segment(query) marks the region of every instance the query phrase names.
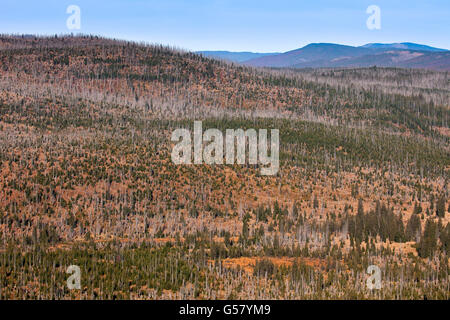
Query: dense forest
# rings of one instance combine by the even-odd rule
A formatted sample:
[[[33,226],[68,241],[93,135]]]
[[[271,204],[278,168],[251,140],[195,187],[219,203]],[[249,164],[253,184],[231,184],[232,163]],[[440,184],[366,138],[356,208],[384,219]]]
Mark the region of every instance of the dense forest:
[[[44,37],[1,35],[0,46],[0,299],[373,299],[449,299],[450,212],[449,185],[450,157],[450,80],[448,72],[386,68],[336,69],[259,69],[240,66],[167,47],[106,39],[94,36]],[[280,170],[276,176],[262,176],[257,165],[176,165],[171,162],[171,133],[178,128],[192,128],[194,120],[203,120],[203,129],[280,129]],[[381,268],[382,290],[369,290],[366,285],[368,265]],[[81,267],[81,290],[70,290],[66,284],[70,264]]]

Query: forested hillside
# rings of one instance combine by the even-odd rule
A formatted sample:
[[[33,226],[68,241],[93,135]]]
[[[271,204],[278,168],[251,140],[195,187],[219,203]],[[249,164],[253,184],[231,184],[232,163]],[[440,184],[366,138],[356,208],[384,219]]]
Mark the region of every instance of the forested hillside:
[[[244,67],[161,46],[132,43],[96,37],[26,37],[2,35],[0,45],[0,299],[84,298],[123,299],[135,298],[235,299],[345,299],[349,298],[418,299],[449,299],[450,210],[449,187],[450,153],[450,80],[448,72],[387,68],[323,69],[293,70]],[[177,128],[193,128],[193,120],[203,120],[203,128],[280,129],[280,170],[276,176],[262,176],[257,165],[175,165],[171,160],[171,133]],[[383,291],[366,289],[367,266],[376,264],[382,271]],[[69,290],[66,285],[68,265],[79,265],[82,271],[82,290]]]

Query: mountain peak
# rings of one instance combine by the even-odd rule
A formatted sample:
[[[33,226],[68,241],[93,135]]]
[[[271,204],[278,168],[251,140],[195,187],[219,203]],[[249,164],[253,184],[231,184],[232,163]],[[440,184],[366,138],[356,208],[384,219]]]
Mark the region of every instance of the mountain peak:
[[[301,49],[310,48],[330,48],[335,47],[333,48],[340,47],[349,47],[353,48],[352,46],[339,44],[331,43],[311,43],[307,45],[301,48]]]
[[[393,49],[402,50],[400,49],[408,50],[425,51],[436,52],[443,51],[441,52],[447,51],[449,50],[437,48],[425,45],[413,43],[411,42],[403,42],[401,43],[392,43],[388,44],[382,43],[369,43],[362,46],[360,46],[364,48],[375,49]]]

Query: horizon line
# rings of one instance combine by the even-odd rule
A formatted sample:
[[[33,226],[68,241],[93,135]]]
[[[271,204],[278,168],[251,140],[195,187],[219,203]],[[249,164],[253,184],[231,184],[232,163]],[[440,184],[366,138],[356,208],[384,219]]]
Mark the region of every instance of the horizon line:
[[[206,49],[196,50],[185,48],[175,44],[152,42],[145,40],[135,40],[97,34],[81,33],[45,33],[41,34],[23,33],[0,33],[0,37],[5,36],[12,36],[19,37],[23,36],[43,38],[54,37],[75,37],[90,36],[119,41],[123,41],[137,44],[154,45],[159,45],[176,48],[176,49],[195,53],[202,52],[216,52],[245,53],[280,54],[300,49],[312,44],[330,44],[354,47],[362,47],[366,45],[373,44],[389,45],[396,44],[413,44],[426,46],[437,49],[450,51],[450,48],[436,47],[426,44],[408,41],[383,43],[385,42],[370,42],[359,45],[353,45],[341,43],[327,42],[313,42],[285,51],[272,51],[266,52],[250,50],[231,51],[226,49]]]

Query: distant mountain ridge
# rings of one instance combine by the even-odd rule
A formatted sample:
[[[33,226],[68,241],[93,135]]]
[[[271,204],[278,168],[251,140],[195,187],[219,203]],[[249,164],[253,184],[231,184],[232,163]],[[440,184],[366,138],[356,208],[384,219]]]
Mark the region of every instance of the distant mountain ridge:
[[[328,43],[313,43],[301,48],[286,52],[278,55],[256,58],[245,62],[245,64],[258,67],[263,67],[267,66],[274,67],[291,67],[297,64],[305,63],[309,61],[314,61],[329,60],[344,57],[355,57],[371,53],[372,49]]]
[[[240,52],[220,51],[199,51],[195,52],[198,53],[206,57],[210,57],[237,62],[244,62],[253,59],[265,56],[276,55],[280,54],[279,52],[269,53],[264,53],[244,52]]]
[[[387,49],[404,49],[422,51],[433,51],[431,52],[447,51],[449,51],[445,49],[437,48],[425,45],[412,43],[408,42],[405,42],[401,43],[393,43],[389,44],[375,43],[371,43],[361,46],[366,48]]]
[[[229,60],[250,66],[257,67],[295,68],[346,67],[368,67],[372,66],[389,67],[420,68],[438,70],[450,70],[450,51],[425,45],[407,42],[386,44],[380,43],[371,43],[357,47],[353,46],[329,43],[311,43],[301,48],[282,53],[242,53],[207,51],[206,56]]]

